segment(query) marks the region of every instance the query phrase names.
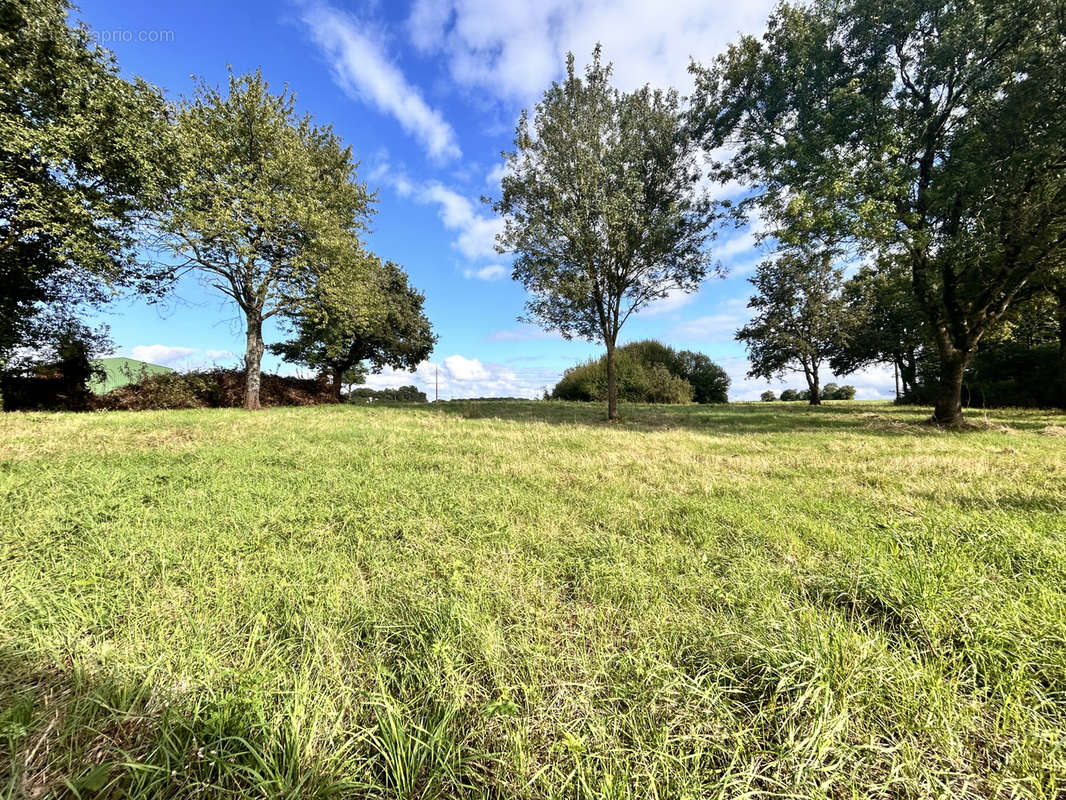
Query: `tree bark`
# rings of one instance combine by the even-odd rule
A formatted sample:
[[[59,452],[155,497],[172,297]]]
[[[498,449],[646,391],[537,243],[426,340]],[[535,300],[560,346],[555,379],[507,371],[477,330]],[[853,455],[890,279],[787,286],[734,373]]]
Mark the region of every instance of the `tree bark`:
[[[1056,291],[1057,307],[1057,314],[1059,329],[1059,373],[1058,377],[1059,389],[1058,403],[1061,408],[1066,409],[1066,284]]]
[[[261,375],[261,359],[265,349],[262,334],[262,320],[257,314],[248,313],[247,318],[245,368],[246,374],[246,384],[244,408],[248,410],[257,410],[261,408],[260,399]]]
[[[618,410],[617,389],[617,380],[615,364],[615,342],[609,340],[606,345],[607,379],[608,411],[608,421],[615,421],[620,419],[620,415]]]
[[[809,405],[813,406],[821,404],[820,389],[820,383],[817,365],[814,365],[807,373],[807,377],[809,397]]]
[[[957,428],[963,425],[961,394],[965,370],[970,354],[959,351],[941,356],[940,378],[931,421],[939,426]]]
[[[331,369],[331,377],[332,381],[331,390],[332,399],[337,403],[341,403],[342,401],[341,391],[342,387],[343,370],[338,368]]]

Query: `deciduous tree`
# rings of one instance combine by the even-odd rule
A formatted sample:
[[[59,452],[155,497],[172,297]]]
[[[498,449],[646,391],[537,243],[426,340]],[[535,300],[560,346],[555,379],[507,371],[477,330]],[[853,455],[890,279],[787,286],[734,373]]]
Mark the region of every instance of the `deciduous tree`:
[[[0,0],[0,368],[17,348],[46,347],[52,333],[48,315],[57,315],[71,324],[84,305],[103,302],[123,287],[157,288],[147,266],[135,258],[138,230],[167,183],[165,138],[166,106],[158,90],[139,79],[124,81],[111,54],[93,44],[87,28],[67,23],[71,7],[62,0]]]
[[[262,75],[258,72],[243,76],[230,75],[227,94],[202,84],[195,96],[180,105],[175,133],[181,158],[178,188],[172,195],[161,225],[168,245],[183,260],[178,268],[202,271],[209,283],[235,301],[246,321],[246,409],[258,409],[264,322],[273,316],[299,308],[325,275],[336,281],[341,271],[362,269],[360,235],[367,225],[373,197],[358,179],[350,148],[344,147],[330,127],[315,126],[309,116],[296,113],[294,96],[287,90],[273,95]]]
[[[618,419],[615,351],[619,330],[633,313],[671,292],[694,292],[711,266],[707,246],[713,214],[711,205],[698,191],[697,149],[685,132],[679,95],[646,87],[626,94],[610,86],[611,66],[602,64],[598,46],[583,78],[576,73],[573,55],[568,56],[566,79],[547,90],[531,117],[524,111],[517,126],[514,151],[508,154],[501,199],[493,205],[507,225],[497,241],[500,251],[517,253],[512,275],[529,290],[528,318],[569,338],[578,337],[603,343],[607,351],[608,419]]]
[[[302,364],[328,377],[336,400],[340,401],[343,384],[360,382],[367,371],[379,372],[385,367],[413,370],[431,354],[437,339],[423,310],[424,296],[408,284],[408,275],[394,262],[384,262],[370,254],[366,254],[368,281],[374,292],[367,298],[360,287],[347,286],[344,280],[326,280],[321,282],[311,301],[303,304],[290,316],[294,337],[269,349],[291,362]]]
[[[788,250],[759,266],[751,281],[756,291],[748,305],[756,312],[751,322],[738,331],[736,338],[746,344],[751,364],[750,377],[776,378],[788,371],[802,372],[808,385],[808,400],[812,406],[820,403],[820,367],[838,347],[843,304],[840,292],[842,272],[833,265],[830,252],[811,253],[798,250]]]

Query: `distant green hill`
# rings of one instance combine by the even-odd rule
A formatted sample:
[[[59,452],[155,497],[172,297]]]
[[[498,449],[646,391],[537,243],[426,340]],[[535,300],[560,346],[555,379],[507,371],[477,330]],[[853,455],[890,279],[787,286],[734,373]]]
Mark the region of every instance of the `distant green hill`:
[[[106,379],[90,381],[88,388],[96,394],[104,394],[114,389],[136,382],[144,376],[172,372],[171,368],[142,361],[121,357],[114,357],[94,360],[94,365],[101,367],[106,373]]]

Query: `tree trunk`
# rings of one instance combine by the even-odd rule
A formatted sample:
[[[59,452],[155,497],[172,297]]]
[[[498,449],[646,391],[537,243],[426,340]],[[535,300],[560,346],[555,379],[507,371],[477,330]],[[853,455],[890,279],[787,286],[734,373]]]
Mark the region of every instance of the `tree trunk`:
[[[342,387],[343,369],[336,368],[331,371],[331,377],[332,381],[331,390],[332,399],[337,403],[342,403],[342,397],[341,393]]]
[[[939,426],[957,428],[963,425],[961,394],[965,370],[970,354],[959,351],[953,353],[941,356],[940,378],[931,422]]]
[[[1059,328],[1059,373],[1058,377],[1059,389],[1059,406],[1066,410],[1066,286],[1062,286],[1056,293],[1057,303],[1057,313]]]
[[[261,359],[265,349],[262,334],[262,321],[258,315],[248,314],[247,319],[245,365],[246,377],[246,386],[244,408],[250,410],[257,410],[261,408],[260,399],[261,373]]]
[[[820,383],[817,366],[815,366],[807,373],[807,377],[809,396],[809,405],[814,406],[821,404],[820,389]]]
[[[615,421],[620,419],[620,415],[617,407],[617,385],[615,363],[615,343],[611,341],[606,342],[607,382],[608,408],[608,421]]]

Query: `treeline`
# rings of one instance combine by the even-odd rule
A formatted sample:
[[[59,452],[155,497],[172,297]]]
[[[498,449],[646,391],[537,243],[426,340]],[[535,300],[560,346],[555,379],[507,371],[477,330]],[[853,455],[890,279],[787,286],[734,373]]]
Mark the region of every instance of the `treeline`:
[[[428,402],[426,394],[413,385],[394,388],[373,389],[368,387],[361,387],[354,389],[347,394],[347,401],[354,403],[390,402],[399,403],[424,403]]]
[[[786,402],[803,401],[810,402],[811,394],[809,389],[798,390],[794,389],[785,389],[779,396],[771,390],[764,391],[760,396],[760,400],[764,402],[772,402],[778,400]],[[856,395],[856,390],[853,386],[847,385],[839,386],[832,382],[824,385],[820,391],[819,400],[853,400]]]
[[[729,377],[721,367],[713,363],[706,355],[691,351],[678,351],[657,341],[647,340],[630,343],[618,348],[614,354],[617,401],[646,403],[728,403]],[[608,397],[607,360],[606,356],[583,363],[567,370],[550,394],[550,399],[579,401],[605,401]]]
[[[620,328],[629,318],[662,298],[695,291],[713,270],[711,227],[724,216],[741,225],[758,221],[761,237],[774,251],[753,277],[752,320],[737,334],[750,351],[752,377],[777,378],[790,371],[803,374],[811,403],[821,402],[821,371],[828,362],[841,375],[870,363],[897,365],[904,396],[931,402],[936,425],[960,427],[964,402],[1045,402],[1054,386],[1055,402],[1066,406],[1066,31],[1061,1],[1049,0],[914,3],[907,0],[815,0],[774,9],[761,36],[742,36],[722,54],[706,54],[690,67],[697,85],[690,97],[644,87],[626,93],[615,88],[598,49],[582,76],[569,56],[566,77],[549,87],[534,110],[521,116],[496,209],[508,224],[500,243],[517,254],[513,275],[529,289],[528,317],[565,336],[600,341],[605,347],[608,417],[617,418],[616,346]],[[1002,353],[1018,352],[1012,326],[1047,306],[1058,320],[1058,359],[1040,392],[1032,379],[1048,345],[1026,347],[1027,370],[993,354],[998,342],[1014,340]],[[706,189],[708,182],[748,187],[740,202],[713,203]],[[845,278],[858,266],[866,273],[845,289]]]
[[[122,291],[137,292],[154,301],[166,296],[180,276],[195,273],[233,302],[245,322],[243,405],[251,410],[261,405],[264,323],[277,318],[291,338],[269,346],[277,355],[318,372],[339,401],[342,387],[385,367],[411,369],[428,356],[437,340],[423,311],[423,296],[409,285],[405,271],[368,250],[363,239],[374,208],[373,194],[359,177],[353,153],[330,128],[297,111],[295,96],[287,90],[274,93],[259,72],[230,76],[224,90],[199,83],[190,97],[170,104],[159,89],[139,79],[125,81],[112,54],[94,44],[87,27],[68,24],[69,5],[62,0],[3,1],[0,16],[0,100],[4,130],[0,143],[0,382],[12,400],[36,394],[73,408],[86,406],[83,377],[91,371],[90,357],[109,348],[106,329],[89,329],[84,316]]]
[[[934,404],[942,388],[939,378],[941,366],[933,330],[911,294],[911,276],[898,264],[862,267],[849,278],[827,259],[801,261],[789,255],[760,266],[751,280],[757,291],[750,304],[756,311],[753,321],[739,331],[737,338],[747,344],[754,376],[775,377],[790,369],[804,373],[808,388],[784,399],[805,399],[814,404],[828,396],[820,387],[820,372],[827,366],[837,375],[846,375],[873,365],[891,366],[896,376],[897,403]],[[1052,407],[1066,404],[1063,381],[1066,377],[1066,303],[1045,283],[1030,287],[986,336],[961,373],[960,403],[973,407],[1018,406]]]

